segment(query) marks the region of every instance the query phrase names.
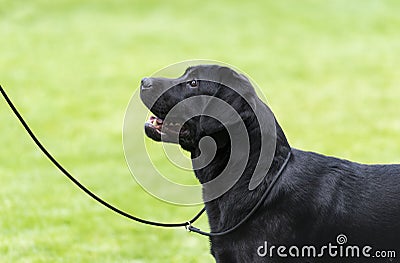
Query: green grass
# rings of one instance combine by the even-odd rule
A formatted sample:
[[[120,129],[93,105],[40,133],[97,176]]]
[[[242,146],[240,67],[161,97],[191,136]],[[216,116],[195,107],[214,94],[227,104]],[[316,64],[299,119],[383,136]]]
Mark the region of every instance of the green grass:
[[[83,182],[101,196],[118,206],[139,216],[164,221],[184,221],[199,208],[168,205],[151,197],[133,181],[124,159],[121,134],[124,112],[130,97],[137,88],[140,79],[165,66],[182,60],[200,58],[219,60],[236,66],[249,74],[263,91],[293,146],[368,163],[399,162],[400,126],[398,103],[400,96],[400,77],[398,63],[400,59],[400,2],[387,0],[345,1],[223,1],[204,3],[192,1],[66,1],[42,1],[0,0],[0,80],[36,133],[55,156]],[[0,262],[212,262],[207,238],[177,230],[165,230],[133,223],[110,212],[88,198],[57,171],[37,150],[2,100],[0,101]],[[160,160],[160,169],[168,169],[168,162]],[[203,218],[199,224],[205,228],[208,222]]]

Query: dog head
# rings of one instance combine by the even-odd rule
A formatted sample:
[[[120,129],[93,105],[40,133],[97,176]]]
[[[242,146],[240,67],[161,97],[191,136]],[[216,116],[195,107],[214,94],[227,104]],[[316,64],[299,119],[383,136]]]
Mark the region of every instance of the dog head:
[[[196,148],[199,141],[203,136],[216,136],[223,133],[229,127],[253,117],[254,114],[252,108],[258,98],[249,80],[243,75],[227,67],[215,65],[199,65],[187,69],[182,76],[175,79],[161,78],[144,78],[141,82],[141,99],[153,114],[145,125],[145,132],[147,136],[156,141],[178,143],[185,149],[191,151]]]
[[[254,189],[265,177],[275,155],[281,153],[277,146],[289,148],[285,137],[269,107],[262,102],[257,95],[250,81],[244,76],[228,67],[216,65],[200,65],[187,68],[182,76],[174,79],[166,78],[142,78],[140,94],[142,101],[153,114],[145,125],[145,134],[153,140],[180,144],[182,148],[192,153],[193,168],[196,169],[209,161],[200,158],[200,165],[195,165],[197,157],[202,153],[206,152],[203,156],[213,156],[219,152],[219,156],[230,155],[224,171],[232,173],[247,164],[251,179],[248,189]],[[202,144],[202,138],[211,137],[216,146],[217,152],[213,152],[216,148]]]

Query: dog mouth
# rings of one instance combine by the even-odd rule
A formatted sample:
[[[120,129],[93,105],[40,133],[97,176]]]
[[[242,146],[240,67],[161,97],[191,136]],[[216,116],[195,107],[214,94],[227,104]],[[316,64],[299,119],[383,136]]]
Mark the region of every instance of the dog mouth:
[[[189,131],[186,124],[176,121],[169,121],[171,120],[165,121],[165,120],[154,115],[151,115],[145,125],[145,132],[147,136],[156,141],[160,141],[173,142],[178,143],[180,137],[185,137],[189,135]]]

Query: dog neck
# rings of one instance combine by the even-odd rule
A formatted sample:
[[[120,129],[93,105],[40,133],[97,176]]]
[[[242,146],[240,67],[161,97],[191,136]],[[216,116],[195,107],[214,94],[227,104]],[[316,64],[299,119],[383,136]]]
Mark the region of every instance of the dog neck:
[[[252,123],[246,123],[246,127],[249,133],[250,145],[250,152],[247,164],[242,174],[237,182],[232,187],[219,197],[205,203],[211,229],[211,231],[220,231],[230,228],[242,219],[229,217],[232,213],[245,216],[249,211],[257,202],[264,192],[277,172],[283,164],[290,150],[290,147],[284,134],[278,123],[276,121],[276,131],[277,135],[276,148],[270,169],[266,173],[266,179],[253,190],[249,191],[249,183],[257,164],[260,153],[260,133],[259,126]],[[203,184],[219,176],[229,161],[231,150],[230,142],[216,140],[219,144],[213,160],[205,167],[194,171],[196,176],[202,184]],[[218,134],[219,138],[229,138],[229,134]],[[196,156],[197,152],[191,156]]]

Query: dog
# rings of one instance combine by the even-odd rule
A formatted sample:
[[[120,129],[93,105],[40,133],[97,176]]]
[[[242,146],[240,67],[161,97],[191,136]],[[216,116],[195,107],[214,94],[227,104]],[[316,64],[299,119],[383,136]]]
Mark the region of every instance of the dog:
[[[398,262],[394,257],[400,257],[400,165],[366,165],[293,148],[289,144],[283,131],[269,108],[257,95],[253,86],[247,77],[228,67],[216,65],[198,65],[189,68],[179,77],[174,79],[153,77],[142,79],[140,95],[145,106],[154,114],[145,125],[145,134],[153,140],[179,144],[185,150],[190,152],[196,177],[202,185],[216,180],[228,168],[225,180],[210,191],[203,189],[203,196],[211,232],[226,231],[238,224],[260,200],[275,177],[279,176],[268,195],[254,214],[236,230],[225,235],[210,237],[211,253],[217,262]],[[246,151],[234,146],[240,129],[246,133]],[[203,144],[204,138],[212,139],[213,143]],[[231,184],[218,193],[225,183]],[[231,158],[236,160],[230,166]],[[254,182],[255,172],[258,179]],[[235,180],[229,180],[232,175]],[[241,161],[241,165],[234,165]]]

